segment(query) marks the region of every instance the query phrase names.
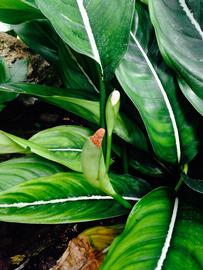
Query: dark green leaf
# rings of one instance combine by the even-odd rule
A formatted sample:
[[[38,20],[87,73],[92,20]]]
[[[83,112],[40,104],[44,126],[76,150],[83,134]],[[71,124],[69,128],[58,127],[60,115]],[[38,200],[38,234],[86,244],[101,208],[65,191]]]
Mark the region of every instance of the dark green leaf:
[[[192,159],[197,153],[197,146],[198,142],[195,129],[195,123],[198,119],[189,120],[188,116],[190,113],[190,109],[186,103],[177,95],[177,87],[170,72],[164,64],[160,56],[156,42],[154,39],[154,35],[147,11],[142,6],[137,4],[136,8],[137,12],[135,20],[134,31],[131,32],[131,37],[127,53],[121,63],[116,72],[117,77],[123,88],[140,113],[145,125],[154,150],[156,154],[160,159],[173,164],[180,161],[184,162]]]
[[[61,89],[40,85],[28,84],[17,83],[19,84],[8,84],[0,85],[0,92],[11,92],[21,94],[30,95],[38,97],[43,100],[73,113],[91,122],[95,123],[99,123],[99,102],[88,100],[84,98],[83,90],[77,92],[77,97],[75,97],[76,94],[74,90],[70,89]]]
[[[10,74],[9,69],[3,57],[0,56],[0,83],[4,83],[9,81],[10,79]]]
[[[97,100],[98,100],[99,96],[99,91],[87,72],[89,71],[92,63],[88,63],[89,65],[88,66],[84,65],[85,60],[90,59],[77,53],[68,46],[61,42],[60,45],[59,49],[59,53],[60,67],[63,78],[63,82],[64,82],[66,88],[74,89],[75,91],[75,95],[77,95],[77,91],[78,92],[82,91],[86,95],[88,99]]]
[[[96,0],[92,1],[74,0],[65,1],[61,0],[54,0],[47,2],[47,0],[36,0],[37,5],[44,14],[50,21],[58,34],[69,46],[78,52],[86,55],[94,59],[100,66],[107,78],[113,75],[115,69],[123,55],[127,47],[132,17],[134,10],[134,0],[102,0],[104,1]]]
[[[183,180],[185,184],[193,190],[195,191],[203,194],[203,180],[199,179],[193,179],[186,175],[187,174],[182,173]]]
[[[57,106],[73,113],[89,121],[95,123],[97,128],[99,122],[99,101],[86,100],[86,93],[81,90],[77,92],[77,98],[75,98],[75,90],[69,89],[61,89],[39,85],[30,84],[22,83],[16,84],[4,84],[0,85],[0,93],[2,92],[15,93],[35,96],[41,98],[41,99]],[[130,119],[124,114],[120,114],[117,118],[114,130],[115,133],[124,140],[132,144],[136,145],[140,145],[141,148],[145,150],[148,149],[148,146],[145,135],[141,129]]]
[[[168,1],[156,0],[149,0],[149,8],[151,19],[155,29],[160,50],[165,60],[171,68],[173,68],[178,74],[182,76],[185,81],[189,86],[196,96],[202,99],[203,95],[202,89],[203,87],[203,76],[202,78],[203,70],[202,60],[203,50],[203,35],[201,18],[203,13],[199,1],[179,0]],[[185,91],[183,87],[182,89],[183,93]],[[190,103],[194,105],[194,101]],[[191,96],[186,95],[187,98]],[[190,97],[189,100],[192,101]]]
[[[180,160],[180,141],[176,121],[173,110],[161,80],[153,63],[150,58],[148,51],[150,50],[148,43],[150,41],[149,36],[152,29],[147,12],[142,8],[142,17],[137,14],[136,15],[135,23],[140,22],[140,24],[134,26],[135,30],[131,32],[130,42],[127,53],[118,68],[116,72],[117,77],[121,85],[140,113],[145,125],[154,150],[158,157],[168,162],[175,163]],[[143,21],[149,25],[146,30],[143,26]],[[141,37],[148,35],[148,40]],[[136,29],[138,33],[135,33]]]
[[[190,87],[183,78],[179,78],[178,82],[181,90],[182,90],[182,92],[188,100],[199,113],[203,116],[203,99],[198,96]]]
[[[34,20],[20,24],[17,25],[13,25],[13,29],[23,42],[32,49],[36,52],[42,55],[46,60],[55,64],[58,62],[58,56],[57,47],[58,41],[56,33],[53,30],[51,26],[47,20],[46,19],[42,19],[40,20]]]
[[[9,81],[11,77],[11,75],[8,67],[3,57],[0,57],[0,83],[4,83]],[[6,102],[8,102],[12,100],[16,97],[16,94],[14,93],[9,93],[1,92],[0,95],[0,111],[6,106]]]
[[[5,23],[12,24],[19,24],[19,23],[35,19],[42,18],[43,16],[40,11],[36,8],[35,3],[34,1],[18,0],[1,0],[0,3],[0,21]]]

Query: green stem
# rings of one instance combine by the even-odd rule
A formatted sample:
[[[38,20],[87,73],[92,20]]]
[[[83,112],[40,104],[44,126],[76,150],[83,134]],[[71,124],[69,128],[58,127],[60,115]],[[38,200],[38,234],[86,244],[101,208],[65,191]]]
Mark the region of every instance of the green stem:
[[[117,201],[123,206],[126,208],[131,209],[132,207],[133,206],[120,195],[119,194],[115,194],[114,196],[113,194],[113,198]]]
[[[105,85],[102,73],[101,72],[100,68],[98,68],[99,79],[100,95],[100,127],[105,129],[106,127],[105,114],[106,98],[106,92]],[[104,155],[105,157],[106,151],[106,136],[104,136],[102,146]]]
[[[111,196],[112,197],[123,206],[126,208],[131,209],[132,207],[133,206],[120,195],[121,194],[116,193],[116,192],[113,187],[110,181],[108,174],[106,174],[106,176],[101,179],[100,178],[99,184],[99,188],[105,193]]]
[[[106,161],[106,168],[108,174],[108,172],[110,167],[111,161],[111,156],[112,140],[112,134],[108,134],[107,137],[107,146]]]
[[[128,174],[129,169],[128,160],[127,152],[126,145],[123,145],[123,168],[124,174]]]
[[[183,182],[183,178],[181,175],[180,179],[177,184],[175,188],[175,190],[177,193],[180,188]],[[186,175],[188,171],[188,164],[185,164],[183,168],[183,171]]]
[[[103,78],[104,77],[100,76],[100,127],[105,129],[106,125],[105,118],[105,114],[106,98],[106,93],[105,84],[103,80]]]

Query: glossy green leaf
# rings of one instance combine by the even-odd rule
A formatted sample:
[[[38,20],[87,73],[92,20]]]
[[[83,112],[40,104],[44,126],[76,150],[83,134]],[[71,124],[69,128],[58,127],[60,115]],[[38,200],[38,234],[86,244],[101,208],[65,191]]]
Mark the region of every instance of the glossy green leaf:
[[[3,191],[8,189],[22,182],[41,177],[56,174],[56,173],[64,171],[63,167],[57,164],[47,160],[41,158],[36,156],[25,156],[27,157],[16,158],[0,163],[0,191]]]
[[[179,162],[181,153],[180,146],[180,141],[175,116],[162,82],[152,61],[148,52],[150,48],[146,48],[147,44],[151,39],[143,41],[142,36],[146,36],[143,28],[143,21],[148,24],[147,34],[149,37],[149,32],[152,28],[149,19],[147,11],[143,10],[143,17],[136,15],[135,23],[139,22],[134,27],[134,31],[131,31],[130,41],[127,53],[116,71],[116,75],[121,85],[140,113],[145,125],[154,150],[158,157],[166,161],[173,163]]]
[[[60,126],[44,130],[36,134],[28,140],[23,139],[8,133],[0,131],[0,153],[5,153],[8,147],[8,153],[10,152],[14,153],[19,152],[18,150],[26,152],[31,152],[43,157],[61,164],[76,171],[81,171],[81,163],[80,158],[84,142],[85,142],[90,134],[91,134],[89,130],[85,128],[74,126]]]
[[[0,220],[10,222],[37,223],[48,223],[46,224],[57,223],[80,222],[103,219],[122,215],[129,212],[110,197],[106,195],[88,183],[80,173],[69,173],[60,173],[50,176],[28,181],[20,184],[4,192],[0,192]],[[144,184],[133,178],[125,178],[114,175],[112,179],[112,183],[115,187],[118,190],[132,202],[137,202],[137,194],[145,193],[148,189]],[[125,185],[123,184],[123,180],[125,180]]]
[[[49,23],[46,19],[42,19],[38,20],[34,20],[20,24],[11,26],[15,32],[25,44],[39,54],[48,61],[55,64],[58,62],[58,54],[57,50],[58,38],[56,34]]]
[[[19,23],[35,19],[42,18],[43,16],[40,11],[36,8],[35,1],[17,0],[1,0],[0,3],[0,21],[5,23],[12,24],[19,24]]]
[[[203,211],[196,205],[191,202],[189,203],[174,197],[174,194],[167,188],[160,188],[151,192],[136,204],[129,216],[124,232],[114,241],[104,262],[100,269],[103,270],[107,269],[116,270],[132,270],[136,269],[143,270],[172,270],[176,269],[187,270],[199,270],[203,268],[203,259],[202,255],[203,249]]]
[[[203,95],[202,89],[203,85],[203,76],[202,78],[203,70],[202,60],[203,50],[203,35],[201,17],[202,19],[202,11],[200,1],[178,0],[169,1],[155,0],[149,0],[149,8],[151,19],[155,29],[160,50],[165,60],[171,68],[175,70],[177,74],[181,75],[194,93],[197,96],[202,99]],[[186,95],[191,103],[193,104],[191,97]],[[183,87],[181,91],[185,91]]]
[[[86,100],[86,94],[82,90],[77,92],[77,98],[75,98],[75,91],[71,89],[61,89],[39,85],[21,83],[15,84],[0,84],[0,93],[3,92],[30,95],[38,97],[43,100],[73,113],[91,122],[92,122],[98,126],[99,122],[99,101]],[[135,145],[139,145],[142,149],[147,150],[148,148],[148,144],[145,135],[141,129],[128,117],[125,114],[121,113],[116,120],[114,131],[119,137],[128,142]]]
[[[148,133],[154,151],[160,159],[173,164],[181,161],[190,160],[197,154],[198,140],[195,131],[195,125],[196,119],[192,123],[187,117],[190,113],[188,105],[183,102],[177,94],[177,87],[170,72],[164,64],[159,54],[158,48],[154,39],[154,35],[147,11],[143,6],[136,4],[137,11],[134,28],[131,32],[131,37],[127,53],[121,63],[116,72],[117,77],[124,90],[138,110],[142,118]]]
[[[69,46],[78,52],[86,55],[94,59],[100,66],[106,76],[107,77],[111,76],[123,55],[127,47],[132,17],[134,10],[134,0],[102,0],[104,1],[96,0],[92,1],[88,0],[72,0],[68,1],[58,0],[54,0],[47,2],[47,0],[36,0],[37,5],[44,14],[50,21],[58,34]]]

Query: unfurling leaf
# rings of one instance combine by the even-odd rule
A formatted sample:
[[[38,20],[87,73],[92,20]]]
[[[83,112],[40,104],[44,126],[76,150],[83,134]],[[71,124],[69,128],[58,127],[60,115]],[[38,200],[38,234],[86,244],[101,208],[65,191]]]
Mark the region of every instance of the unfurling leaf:
[[[107,172],[102,149],[102,141],[105,133],[104,129],[100,128],[100,129],[96,131],[94,135],[90,137],[84,145],[81,157],[82,167],[83,172],[85,177],[89,182],[90,183],[97,188],[101,189],[102,191],[111,196],[117,200],[127,208],[131,208],[131,205],[120,196],[114,189],[111,183],[108,175]]]
[[[115,126],[116,119],[119,111],[120,105],[120,92],[116,90],[114,90],[109,97],[107,101],[106,108],[106,118],[107,132],[109,136],[111,136],[113,132],[113,130]]]

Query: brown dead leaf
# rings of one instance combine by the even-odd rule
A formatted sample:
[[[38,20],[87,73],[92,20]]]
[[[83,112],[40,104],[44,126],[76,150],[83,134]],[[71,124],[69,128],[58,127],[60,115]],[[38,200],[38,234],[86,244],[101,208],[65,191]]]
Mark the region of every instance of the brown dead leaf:
[[[123,228],[122,224],[117,225],[109,226],[98,226],[88,229],[84,231],[76,238],[69,242],[68,247],[62,256],[57,263],[58,264],[49,270],[98,270],[104,258],[105,254],[105,249],[106,251],[116,236],[122,232]]]
[[[69,242],[68,247],[61,258],[58,261],[56,266],[49,270],[98,270],[103,260],[104,256],[105,255],[101,252],[96,251],[92,248],[87,236],[78,236],[78,237]]]

